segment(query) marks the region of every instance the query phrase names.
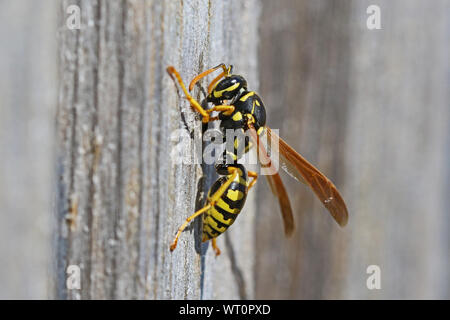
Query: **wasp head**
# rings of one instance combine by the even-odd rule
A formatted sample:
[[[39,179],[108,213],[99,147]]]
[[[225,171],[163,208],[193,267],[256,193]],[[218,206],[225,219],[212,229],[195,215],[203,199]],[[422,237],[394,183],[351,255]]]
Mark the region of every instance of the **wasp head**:
[[[208,96],[207,101],[212,103],[218,105],[222,104],[224,100],[231,100],[240,94],[242,91],[247,89],[247,82],[242,76],[238,75],[228,75],[216,85]]]

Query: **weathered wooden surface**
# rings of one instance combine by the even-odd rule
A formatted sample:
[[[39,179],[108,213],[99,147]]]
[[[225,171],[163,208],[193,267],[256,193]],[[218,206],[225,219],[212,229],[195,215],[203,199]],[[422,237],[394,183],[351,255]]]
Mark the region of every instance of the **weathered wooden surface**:
[[[263,1],[260,60],[261,93],[268,111],[268,125],[280,129],[281,135],[308,159],[315,164],[334,181],[347,201],[350,217],[348,226],[341,230],[308,189],[285,177],[296,212],[297,231],[292,239],[285,240],[277,207],[267,187],[259,187],[256,252],[256,298],[450,298],[448,214],[450,136],[449,77],[450,30],[448,25],[450,5],[447,1]],[[372,4],[380,5],[382,30],[369,31],[366,27],[366,8]],[[381,267],[381,290],[368,290],[366,286],[366,267],[373,264]]]
[[[47,299],[47,280],[50,255],[50,224],[53,159],[52,152],[54,132],[53,128],[56,98],[56,43],[55,39],[56,19],[56,11],[55,2],[46,0],[37,2],[23,1],[0,1],[0,170],[0,299]]]
[[[60,80],[57,122],[57,163],[58,177],[56,213],[57,225],[55,298],[70,299],[123,299],[127,298],[152,299],[253,298],[253,197],[249,198],[245,210],[227,236],[219,238],[222,256],[215,258],[209,245],[200,246],[199,219],[182,235],[177,248],[172,254],[168,248],[179,225],[201,205],[199,200],[214,178],[211,167],[205,167],[205,176],[199,164],[178,164],[170,155],[178,144],[169,138],[176,129],[185,130],[194,137],[201,134],[200,123],[185,99],[178,95],[175,85],[165,71],[167,65],[174,65],[180,72],[184,80],[188,81],[201,71],[220,62],[231,63],[257,90],[257,37],[258,5],[256,1],[120,1],[76,1],[81,9],[81,30],[69,30],[61,26],[59,34],[59,74]],[[81,267],[81,290],[66,290],[66,269],[69,264]],[[60,26],[65,24],[65,8],[74,1],[62,1]],[[192,142],[181,146],[182,152],[193,155]]]
[[[94,1],[44,1],[34,4],[23,1],[0,2],[0,154],[0,298],[45,298],[47,275],[55,287],[50,289],[50,297],[60,298],[450,298],[448,212],[450,145],[449,119],[449,5],[447,1],[377,1],[382,10],[382,31],[370,31],[365,28],[366,8],[373,1],[264,1],[260,20],[258,2],[210,1],[167,1],[100,1],[100,10]],[[186,81],[200,70],[223,61],[232,64],[247,77],[252,88],[259,89],[267,107],[269,125],[280,128],[282,136],[338,184],[349,206],[350,220],[346,229],[339,229],[309,190],[285,177],[296,210],[297,232],[293,238],[285,241],[276,203],[262,178],[239,220],[219,243],[224,254],[216,260],[209,247],[198,250],[199,222],[183,234],[178,250],[171,256],[167,248],[178,226],[199,204],[201,185],[213,182],[211,167],[204,167],[207,179],[201,182],[202,168],[197,165],[175,165],[165,153],[174,146],[166,135],[175,128],[193,128],[197,122],[187,103],[176,95],[174,84],[163,71],[168,64],[176,65]],[[82,291],[65,290],[66,267],[70,263],[82,266]],[[65,29],[66,9],[69,4],[79,4],[82,10],[82,29],[76,32]],[[53,162],[52,139],[58,137],[55,188],[55,230],[49,230]],[[368,264],[379,264],[382,272],[382,291],[368,291],[366,285]],[[77,204],[73,230],[68,229],[69,205]],[[58,131],[54,134],[54,103],[58,102]],[[252,206],[256,193],[260,199],[256,221]],[[49,258],[49,237],[54,236],[55,255]],[[55,29],[58,28],[59,62],[56,56]],[[261,23],[261,44],[256,33],[257,23]],[[49,259],[58,264],[46,271]],[[59,64],[59,90],[55,79]],[[183,149],[191,154],[190,145]]]

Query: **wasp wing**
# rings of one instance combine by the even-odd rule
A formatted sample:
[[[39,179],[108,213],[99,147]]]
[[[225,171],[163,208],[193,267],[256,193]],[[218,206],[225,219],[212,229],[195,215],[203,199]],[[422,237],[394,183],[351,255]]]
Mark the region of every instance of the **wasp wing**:
[[[344,201],[334,184],[316,168],[311,164],[291,147],[281,138],[268,127],[266,127],[266,132],[270,141],[274,141],[278,142],[278,150],[281,161],[281,167],[296,179],[307,184],[314,192],[328,210],[333,217],[340,226],[345,226],[348,221],[348,212]],[[272,152],[277,148],[272,148]],[[275,158],[273,153],[271,158]]]
[[[279,150],[279,139],[280,137],[271,131],[272,135],[268,138],[266,137],[268,136],[267,131],[271,129],[266,126],[264,132],[266,136],[265,139],[260,139],[260,143],[264,143],[265,147],[272,162],[276,168],[281,168],[290,176],[297,181],[309,186],[307,182],[293,164],[287,160],[284,156]]]
[[[294,220],[292,210],[287,192],[279,174],[276,171],[271,161],[263,144],[259,141],[259,137],[256,131],[253,127],[250,127],[248,131],[249,131],[254,144],[258,146],[257,150],[258,158],[261,164],[261,167],[266,169],[270,171],[266,177],[273,194],[278,198],[279,203],[281,210],[284,227],[285,235],[288,236],[292,234],[295,228]]]

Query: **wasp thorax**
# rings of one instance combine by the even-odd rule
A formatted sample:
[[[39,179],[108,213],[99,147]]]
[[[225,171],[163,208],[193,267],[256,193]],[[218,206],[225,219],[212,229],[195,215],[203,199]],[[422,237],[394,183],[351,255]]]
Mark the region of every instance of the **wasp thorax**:
[[[217,105],[217,104],[221,104],[223,100],[230,100],[234,98],[239,95],[242,90],[246,90],[247,86],[247,82],[242,76],[236,75],[231,75],[226,77],[217,84],[208,96],[207,101]]]

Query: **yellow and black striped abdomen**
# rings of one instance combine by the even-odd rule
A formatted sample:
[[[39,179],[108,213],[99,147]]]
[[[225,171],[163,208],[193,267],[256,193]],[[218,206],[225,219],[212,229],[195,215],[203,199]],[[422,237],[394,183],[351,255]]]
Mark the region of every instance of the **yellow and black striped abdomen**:
[[[247,181],[247,174],[244,168],[240,166],[238,175],[219,199],[203,216],[203,234],[202,241],[206,241],[210,239],[215,238],[224,232],[232,225],[245,204],[248,186]],[[211,188],[208,194],[208,198],[216,192],[227,180],[230,176],[225,176],[218,179]]]

